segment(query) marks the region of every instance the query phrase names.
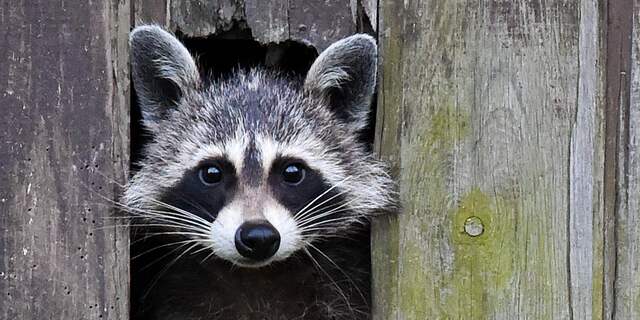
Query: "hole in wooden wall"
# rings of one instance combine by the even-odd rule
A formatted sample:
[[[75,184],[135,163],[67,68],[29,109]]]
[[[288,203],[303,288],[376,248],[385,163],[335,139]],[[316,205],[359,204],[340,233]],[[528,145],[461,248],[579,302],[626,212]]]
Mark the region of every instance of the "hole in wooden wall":
[[[248,68],[260,66],[280,71],[302,79],[317,56],[317,51],[313,48],[298,42],[288,41],[276,44],[261,44],[253,39],[249,30],[234,29],[228,32],[205,38],[189,38],[182,36],[179,32],[175,33],[196,58],[203,74],[210,75],[216,78],[224,77],[238,68]],[[131,262],[131,293],[132,319],[138,319],[142,310],[140,302],[147,290],[146,286],[153,281],[156,275],[165,271],[161,270],[175,257],[168,253],[176,247],[169,246],[164,250],[154,250],[138,257]],[[131,172],[135,172],[138,168],[136,164],[140,161],[142,148],[149,138],[141,124],[141,115],[134,91],[132,98],[131,131]],[[138,234],[133,230],[131,236],[131,257],[135,257],[146,251],[162,244],[153,238],[143,241],[139,241],[143,235]]]
[[[198,57],[197,61],[203,71],[217,77],[233,72],[234,68],[249,68],[259,66],[270,68],[296,76],[304,76],[317,56],[316,50],[299,42],[289,41],[278,43],[262,44],[254,40],[248,30],[233,30],[223,34],[206,38],[187,38],[177,34],[192,54]]]

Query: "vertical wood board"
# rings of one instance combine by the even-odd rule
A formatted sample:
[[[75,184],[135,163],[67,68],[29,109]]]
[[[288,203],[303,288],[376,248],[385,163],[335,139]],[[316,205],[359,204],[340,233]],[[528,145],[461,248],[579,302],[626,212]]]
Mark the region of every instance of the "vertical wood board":
[[[626,81],[622,83],[622,91],[620,104],[621,110],[619,119],[620,123],[618,162],[618,186],[616,222],[616,243],[615,307],[612,311],[616,319],[640,319],[640,1],[634,0],[628,13],[632,15],[631,35],[628,65],[628,69],[623,68],[619,75]],[[628,84],[628,101],[625,101],[627,96],[625,88]],[[623,41],[628,39],[623,37]]]
[[[128,111],[129,89],[127,36],[130,24],[129,3],[125,1],[54,3],[46,1],[0,1],[0,32],[3,44],[0,48],[0,105],[3,114],[0,121],[0,213],[0,319],[128,319],[128,232],[123,228],[104,227],[117,224],[113,217],[114,211],[108,201],[101,198],[115,199],[118,190],[111,181],[124,182],[128,166]]]
[[[601,3],[597,1],[389,1],[380,2],[381,84],[379,98],[377,149],[384,158],[392,162],[399,181],[403,213],[397,217],[384,217],[373,223],[374,319],[510,319],[514,317],[540,319],[598,318],[602,313],[602,199],[603,153],[601,36]]]

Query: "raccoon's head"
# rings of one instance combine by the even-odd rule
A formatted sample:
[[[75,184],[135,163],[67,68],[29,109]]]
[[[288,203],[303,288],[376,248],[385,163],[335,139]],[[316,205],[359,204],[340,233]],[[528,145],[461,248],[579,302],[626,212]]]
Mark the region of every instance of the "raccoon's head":
[[[222,80],[203,79],[187,49],[171,34],[154,25],[135,28],[130,36],[133,80],[143,117],[143,123],[151,136],[138,170],[127,187],[123,201],[129,209],[152,224],[172,229],[171,233],[187,236],[182,244],[193,250],[211,250],[214,255],[241,266],[258,267],[286,258],[298,250],[305,250],[316,241],[342,233],[391,203],[391,182],[382,165],[371,156],[357,136],[366,125],[376,77],[376,43],[368,35],[355,35],[334,43],[319,56],[302,82],[262,70],[240,71]]]

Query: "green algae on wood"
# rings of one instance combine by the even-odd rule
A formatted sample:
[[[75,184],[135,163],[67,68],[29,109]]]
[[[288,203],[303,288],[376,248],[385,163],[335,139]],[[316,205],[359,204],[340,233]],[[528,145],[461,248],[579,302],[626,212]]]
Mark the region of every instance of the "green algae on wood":
[[[403,213],[388,220],[390,224],[374,223],[373,247],[374,319],[511,319],[515,317],[537,319],[564,319],[602,314],[601,299],[583,300],[602,287],[602,280],[583,277],[586,271],[597,275],[602,265],[602,237],[595,235],[599,220],[587,221],[577,233],[594,246],[577,247],[570,237],[571,223],[586,214],[575,210],[578,201],[593,201],[595,218],[600,214],[596,199],[602,191],[598,179],[601,157],[598,109],[581,102],[590,95],[584,88],[597,87],[597,65],[589,62],[597,48],[583,47],[590,43],[579,28],[589,27],[599,19],[598,13],[583,11],[592,4],[573,1],[549,1],[537,5],[520,1],[476,3],[407,0],[403,2],[385,1],[380,3],[381,82],[379,92],[376,148],[382,158],[390,161],[398,180]],[[575,167],[594,169],[582,175],[586,182],[579,186],[569,181]],[[571,148],[577,136],[586,149],[582,154]],[[465,221],[475,224],[473,231],[465,231]],[[549,30],[561,30],[559,37]],[[593,160],[583,156],[594,152]],[[583,184],[590,188],[581,194]],[[378,306],[392,300],[392,305]]]

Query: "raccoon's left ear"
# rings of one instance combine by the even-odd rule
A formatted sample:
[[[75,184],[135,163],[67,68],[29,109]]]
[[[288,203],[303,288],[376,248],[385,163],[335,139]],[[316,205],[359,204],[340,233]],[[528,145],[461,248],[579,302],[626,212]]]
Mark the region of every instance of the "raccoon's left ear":
[[[135,28],[130,35],[132,79],[142,113],[144,126],[153,131],[175,109],[180,98],[190,90],[196,89],[200,84],[200,78],[196,63],[186,48],[175,36],[158,26],[152,25],[144,25]]]
[[[326,101],[338,117],[345,121],[356,130],[360,130],[366,126],[372,97],[374,93],[376,82],[377,54],[377,48],[375,40],[371,36],[364,34],[357,34],[336,42],[323,51],[310,68],[305,81],[304,88],[306,93]]]

